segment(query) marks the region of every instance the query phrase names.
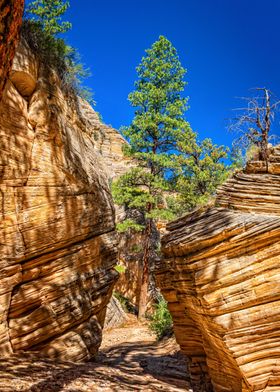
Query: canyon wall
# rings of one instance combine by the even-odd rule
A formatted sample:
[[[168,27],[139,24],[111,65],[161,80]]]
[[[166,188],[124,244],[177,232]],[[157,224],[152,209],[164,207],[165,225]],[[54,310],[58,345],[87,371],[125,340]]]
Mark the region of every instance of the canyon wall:
[[[79,99],[65,94],[60,87],[60,81],[55,73],[45,69],[43,64],[39,64],[25,43],[21,42],[18,48],[0,106],[0,250],[1,254],[0,269],[1,288],[0,293],[0,354],[4,355],[24,351],[38,352],[42,355],[75,361],[88,359],[96,353],[101,341],[101,334],[108,302],[118,275],[114,268],[117,256],[117,246],[114,225],[114,209],[108,183],[108,154],[103,161],[93,134],[94,127],[103,132],[89,120],[96,115],[88,105]],[[111,152],[112,168],[118,154]],[[111,139],[119,136],[111,129]]]
[[[183,352],[191,358],[189,367],[195,391],[213,391],[217,392],[280,391],[280,290],[279,286],[280,258],[280,148],[276,147],[271,150],[268,163],[258,161],[249,163],[243,172],[238,172],[219,189],[214,206],[210,206],[187,215],[168,225],[169,232],[162,240],[162,250],[165,258],[157,265],[157,279],[173,317],[176,338]]]
[[[7,80],[12,63],[19,37],[19,30],[22,22],[23,8],[24,4],[24,0],[0,0],[0,101],[1,99],[2,93]]]

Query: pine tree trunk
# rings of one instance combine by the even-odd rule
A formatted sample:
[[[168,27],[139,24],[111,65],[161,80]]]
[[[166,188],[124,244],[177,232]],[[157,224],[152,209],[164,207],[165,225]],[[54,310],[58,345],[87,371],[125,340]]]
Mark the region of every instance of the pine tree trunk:
[[[22,19],[24,0],[0,0],[0,100],[11,66],[15,51],[16,45],[18,41],[19,37],[19,30],[21,25]]]
[[[140,291],[138,309],[138,319],[144,319],[146,311],[148,294],[149,278],[149,269],[151,249],[151,237],[152,221],[153,220],[149,219],[148,220],[145,231],[144,246],[143,258],[142,269],[142,275]]]

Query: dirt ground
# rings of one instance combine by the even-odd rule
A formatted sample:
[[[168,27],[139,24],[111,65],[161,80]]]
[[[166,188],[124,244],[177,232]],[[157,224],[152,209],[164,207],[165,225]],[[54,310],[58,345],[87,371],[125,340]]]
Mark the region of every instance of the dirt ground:
[[[37,360],[27,355],[23,358],[16,356],[0,360],[0,392],[14,392],[18,391],[29,392],[64,392],[119,391],[123,392],[128,391],[191,391],[186,374],[186,363],[184,358],[178,351],[178,347],[173,339],[167,339],[158,344],[154,336],[149,330],[147,324],[140,324],[134,318],[130,318],[129,322],[124,326],[104,332],[103,341],[98,358],[93,362],[78,364],[68,362],[60,363],[49,360]]]

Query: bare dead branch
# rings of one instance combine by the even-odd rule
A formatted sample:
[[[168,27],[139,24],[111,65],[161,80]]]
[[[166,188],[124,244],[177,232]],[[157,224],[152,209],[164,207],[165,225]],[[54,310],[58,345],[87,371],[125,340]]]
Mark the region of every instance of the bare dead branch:
[[[253,144],[259,147],[261,159],[267,161],[268,157],[268,142],[270,138],[271,125],[275,118],[275,112],[280,108],[280,100],[275,98],[274,94],[268,89],[265,87],[255,87],[257,88],[249,89],[258,92],[254,97],[238,97],[247,103],[247,107],[241,107],[233,109],[236,112],[240,112],[240,114],[231,119],[231,123],[228,127],[229,131],[234,131],[240,134],[239,142],[248,147],[248,146]]]

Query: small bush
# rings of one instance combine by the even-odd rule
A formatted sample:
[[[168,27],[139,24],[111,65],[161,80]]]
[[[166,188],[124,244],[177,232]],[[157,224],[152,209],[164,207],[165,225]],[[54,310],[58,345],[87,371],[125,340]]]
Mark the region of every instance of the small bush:
[[[126,267],[123,265],[117,264],[119,265],[117,265],[113,268],[120,274],[124,273],[126,271]]]
[[[68,93],[76,94],[85,99],[91,104],[94,104],[91,91],[82,85],[82,79],[89,76],[89,72],[82,66],[77,50],[70,46],[61,38],[57,38],[47,33],[39,22],[33,20],[25,19],[23,22],[21,30],[21,35],[25,40],[32,51],[43,65],[48,69],[54,69],[57,73],[61,81],[62,89]]]
[[[138,232],[143,231],[143,225],[141,225],[135,222],[131,219],[127,219],[118,224],[117,223],[116,228],[119,233],[125,233],[129,231],[129,230],[133,230],[134,232]]]
[[[139,244],[133,244],[130,249],[130,252],[133,253],[139,253],[143,251],[143,246]]]
[[[172,324],[173,326],[172,318],[167,306],[167,303],[162,296],[161,296],[158,302],[155,306],[155,310],[151,318],[150,328],[156,335],[158,340],[162,339],[165,336],[169,336],[172,332]]]

